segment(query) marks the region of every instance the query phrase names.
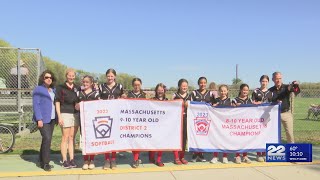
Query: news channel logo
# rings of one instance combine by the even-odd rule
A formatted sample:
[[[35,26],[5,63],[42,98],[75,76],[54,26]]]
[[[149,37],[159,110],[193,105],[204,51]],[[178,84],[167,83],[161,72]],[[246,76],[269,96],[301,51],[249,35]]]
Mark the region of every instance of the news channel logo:
[[[312,144],[298,144],[292,143],[294,144],[266,144],[266,162],[312,162]]]

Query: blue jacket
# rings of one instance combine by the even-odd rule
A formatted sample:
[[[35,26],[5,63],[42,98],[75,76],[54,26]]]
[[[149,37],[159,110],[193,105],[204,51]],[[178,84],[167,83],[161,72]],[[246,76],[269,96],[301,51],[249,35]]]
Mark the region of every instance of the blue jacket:
[[[52,101],[49,93],[47,88],[43,85],[36,87],[33,92],[33,116],[33,121],[37,122],[37,121],[41,120],[46,124],[51,122],[51,116],[52,108],[55,108],[55,106],[52,106]],[[56,114],[55,118],[56,120],[57,118],[57,114]],[[55,90],[52,91],[55,92]]]

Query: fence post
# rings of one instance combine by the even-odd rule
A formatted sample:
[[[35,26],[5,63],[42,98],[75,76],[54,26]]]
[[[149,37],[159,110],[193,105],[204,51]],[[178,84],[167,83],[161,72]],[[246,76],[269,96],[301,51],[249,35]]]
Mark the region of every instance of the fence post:
[[[294,114],[294,105],[295,101],[293,100],[295,100],[295,96],[294,92],[291,92],[290,95],[290,99],[291,103],[290,101],[291,106],[290,109],[292,114]]]
[[[40,70],[41,67],[41,63],[40,62],[41,58],[40,49],[38,49],[37,58],[37,76],[40,76],[41,71],[40,73],[41,69]]]
[[[18,83],[17,96],[17,110],[20,115],[19,116],[19,133],[21,132],[22,122],[21,116],[20,116],[22,112],[21,111],[21,66],[20,68],[21,64],[21,53],[19,48],[16,50],[18,51],[17,62],[17,71],[18,81],[17,85]]]

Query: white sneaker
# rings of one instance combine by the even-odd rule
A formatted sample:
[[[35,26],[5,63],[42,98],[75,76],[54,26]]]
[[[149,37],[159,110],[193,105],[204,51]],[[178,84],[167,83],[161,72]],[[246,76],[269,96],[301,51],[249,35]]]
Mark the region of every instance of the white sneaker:
[[[264,160],[263,156],[257,156],[257,161],[260,162],[264,162]]]
[[[196,163],[198,158],[198,155],[197,154],[193,154],[192,157],[191,162]]]
[[[93,160],[91,160],[89,165],[88,168],[89,169],[91,170],[95,168],[95,165]]]
[[[235,163],[237,164],[241,164],[241,157],[240,156],[236,156],[235,159]]]
[[[227,157],[223,157],[222,162],[224,164],[228,164],[229,162],[228,163],[228,158]]]
[[[84,170],[88,170],[89,166],[89,161],[85,161],[82,168]]]
[[[198,155],[198,160],[201,162],[206,162],[206,158],[205,160],[204,155],[205,154],[201,153]]]
[[[248,163],[246,164],[251,164],[251,160],[247,157],[249,156],[244,156],[243,158],[243,162]]]
[[[218,162],[218,158],[217,157],[213,157],[211,161],[210,162],[210,163],[215,164]]]
[[[104,170],[110,169],[110,160],[105,160],[105,163],[103,167]]]

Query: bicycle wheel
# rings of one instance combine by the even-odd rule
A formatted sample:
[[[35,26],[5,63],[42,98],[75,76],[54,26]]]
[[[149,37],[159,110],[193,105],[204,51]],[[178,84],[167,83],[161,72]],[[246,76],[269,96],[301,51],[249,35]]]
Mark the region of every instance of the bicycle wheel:
[[[15,136],[14,132],[11,127],[4,125],[0,125],[0,154],[2,153],[6,153],[12,150],[15,140]]]

